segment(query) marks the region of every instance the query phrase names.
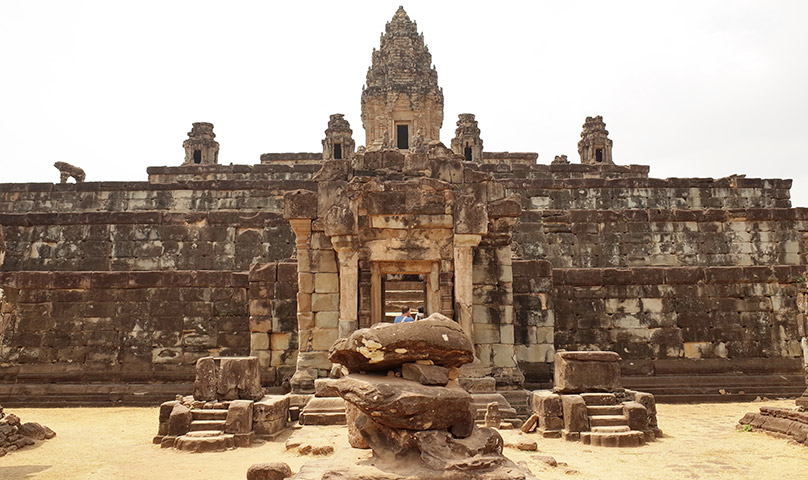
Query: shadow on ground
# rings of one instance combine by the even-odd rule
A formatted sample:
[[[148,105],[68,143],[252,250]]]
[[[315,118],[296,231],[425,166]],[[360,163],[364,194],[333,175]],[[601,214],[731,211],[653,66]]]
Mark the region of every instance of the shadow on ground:
[[[0,467],[0,479],[7,480],[27,480],[35,478],[33,475],[48,469],[52,465],[21,465],[23,466],[4,467]]]

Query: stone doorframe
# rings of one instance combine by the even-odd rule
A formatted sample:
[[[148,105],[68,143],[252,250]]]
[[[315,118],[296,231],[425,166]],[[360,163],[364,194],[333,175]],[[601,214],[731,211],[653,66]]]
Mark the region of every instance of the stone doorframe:
[[[425,274],[425,287],[426,291],[424,308],[426,316],[440,311],[441,299],[439,279],[440,267],[440,260],[406,261],[371,261],[371,293],[370,297],[371,307],[371,325],[381,322],[384,316],[382,300],[382,276],[389,274]]]

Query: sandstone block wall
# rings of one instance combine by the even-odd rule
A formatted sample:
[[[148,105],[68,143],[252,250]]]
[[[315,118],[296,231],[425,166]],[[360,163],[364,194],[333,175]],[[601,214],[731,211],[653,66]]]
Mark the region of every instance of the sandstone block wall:
[[[152,272],[3,272],[0,277],[5,293],[4,302],[13,310],[0,347],[0,376],[3,382],[121,382],[186,381],[194,376],[194,364],[198,358],[210,355],[247,355],[249,350],[247,294],[248,277],[241,273],[201,271]]]
[[[623,359],[623,370],[628,375],[647,375],[673,373],[726,372],[764,373],[801,371],[802,357],[800,338],[805,326],[805,318],[797,306],[798,287],[805,281],[805,266],[753,266],[749,267],[659,267],[608,269],[553,269],[555,328],[556,348],[571,350],[599,348],[619,353]]]
[[[517,360],[528,382],[548,385],[552,378],[552,363],[555,351],[555,316],[552,297],[553,287],[552,267],[549,261],[529,260],[513,260],[513,278],[514,339]]]
[[[607,210],[551,210],[533,211],[523,214],[515,234],[516,248],[524,257],[549,259],[556,268],[597,268],[639,266],[797,265],[805,263],[805,243],[808,230],[808,209],[766,208],[743,209],[671,210],[649,209]]]
[[[145,212],[84,212],[49,214],[43,213],[0,214],[0,221],[6,233],[8,252],[4,270],[47,271],[93,270],[98,271],[187,270],[214,270],[247,271],[252,263],[285,260],[291,255],[294,245],[294,237],[286,221],[279,214],[268,212],[247,213],[219,211],[193,213],[149,211]]]

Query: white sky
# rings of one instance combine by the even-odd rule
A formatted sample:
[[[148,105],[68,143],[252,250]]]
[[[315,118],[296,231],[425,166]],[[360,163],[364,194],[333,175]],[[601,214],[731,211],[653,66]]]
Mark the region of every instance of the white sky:
[[[542,164],[561,153],[578,163],[577,143],[585,116],[603,115],[612,139],[616,164],[650,164],[653,177],[720,177],[736,173],[753,177],[794,179],[794,206],[808,205],[808,1],[549,1],[408,1],[403,5],[428,43],[445,95],[444,144],[452,138],[458,113],[476,113],[486,151],[537,151]],[[59,181],[53,161],[65,161],[85,168],[88,180],[146,180],[146,166],[179,165],[183,159],[182,143],[194,121],[212,121],[221,146],[220,163],[257,164],[262,152],[321,151],[321,139],[330,113],[345,113],[359,145],[365,141],[360,118],[360,96],[373,47],[402,0],[269,2],[159,1],[1,1],[0,6],[0,162],[3,182]]]

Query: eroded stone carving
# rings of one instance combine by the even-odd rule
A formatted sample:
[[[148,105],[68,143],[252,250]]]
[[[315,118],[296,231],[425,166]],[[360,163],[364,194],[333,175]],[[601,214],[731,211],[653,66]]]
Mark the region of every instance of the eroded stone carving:
[[[85,178],[85,174],[84,170],[79,167],[70,164],[62,161],[58,161],[53,164],[60,172],[60,183],[67,183],[69,178],[73,178],[76,183],[84,182]]]

